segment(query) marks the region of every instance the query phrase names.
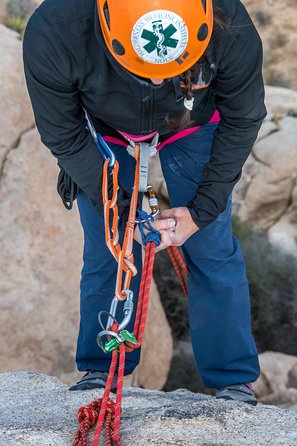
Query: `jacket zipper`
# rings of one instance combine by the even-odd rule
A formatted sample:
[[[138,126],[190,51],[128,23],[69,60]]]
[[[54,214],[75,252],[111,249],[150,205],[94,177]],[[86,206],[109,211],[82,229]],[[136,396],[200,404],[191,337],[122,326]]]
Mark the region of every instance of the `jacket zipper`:
[[[154,99],[154,90],[150,83],[150,81],[147,81],[147,84],[142,86],[142,90],[141,113],[141,130],[146,133],[152,132],[154,130],[153,125],[153,121]]]

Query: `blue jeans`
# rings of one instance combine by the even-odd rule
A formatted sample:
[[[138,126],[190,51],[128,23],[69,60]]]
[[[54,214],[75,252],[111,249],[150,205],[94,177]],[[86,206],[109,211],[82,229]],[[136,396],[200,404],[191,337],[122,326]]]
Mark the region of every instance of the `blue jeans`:
[[[212,224],[190,237],[183,246],[183,251],[189,271],[189,290],[188,305],[190,330],[194,354],[199,372],[205,386],[212,388],[220,388],[231,384],[251,382],[257,379],[259,375],[258,356],[251,330],[249,292],[243,256],[238,242],[232,235],[231,210],[231,196],[226,208]],[[81,318],[77,352],[77,368],[82,371],[90,369],[104,371],[109,371],[110,356],[103,353],[96,343],[96,336],[100,330],[97,318],[99,310],[108,310],[113,297],[117,264],[105,246],[103,222],[85,194],[80,192],[78,199],[78,205],[84,233],[84,263],[81,282]],[[212,140],[217,124],[206,124],[194,133],[173,143],[167,145],[160,151],[160,160],[172,207],[185,206],[196,194],[203,169],[209,159]],[[123,187],[129,189],[133,183],[134,160],[128,155],[123,147],[111,145],[120,164],[120,182]],[[135,242],[134,252],[135,260],[139,273],[132,281],[132,288],[136,301],[141,273],[141,250],[139,245]],[[128,354],[125,374],[131,373],[138,364],[140,353],[139,349]],[[127,329],[133,329],[133,319]]]

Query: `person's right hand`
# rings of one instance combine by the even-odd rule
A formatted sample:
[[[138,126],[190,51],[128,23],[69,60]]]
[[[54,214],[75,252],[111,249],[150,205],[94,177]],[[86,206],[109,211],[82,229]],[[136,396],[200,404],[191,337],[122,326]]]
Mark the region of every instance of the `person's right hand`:
[[[174,236],[174,234],[176,223],[174,219],[172,218],[167,218],[163,219],[155,220],[152,224],[152,226],[160,232],[161,240],[161,244],[156,248],[156,252],[157,252],[166,248],[172,244],[171,241]],[[138,243],[142,244],[142,241],[140,233],[138,226],[135,228],[134,238]]]

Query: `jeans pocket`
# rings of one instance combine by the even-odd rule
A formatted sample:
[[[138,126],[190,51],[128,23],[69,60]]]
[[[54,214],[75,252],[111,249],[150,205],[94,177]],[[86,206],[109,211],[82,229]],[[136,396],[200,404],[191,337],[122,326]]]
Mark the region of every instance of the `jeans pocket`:
[[[168,153],[165,159],[162,160],[162,170],[166,179],[166,172],[177,175],[179,177],[184,178],[192,182],[199,184],[204,168],[208,161],[199,161],[191,159],[185,157],[181,154],[174,153]]]

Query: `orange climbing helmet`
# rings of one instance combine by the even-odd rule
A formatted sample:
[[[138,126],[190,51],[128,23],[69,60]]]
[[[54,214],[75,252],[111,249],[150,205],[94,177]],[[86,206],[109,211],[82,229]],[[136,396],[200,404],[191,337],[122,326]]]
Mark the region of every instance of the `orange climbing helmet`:
[[[169,78],[180,74],[190,68],[202,55],[206,49],[212,34],[213,22],[213,15],[212,0],[97,0],[97,6],[100,24],[103,36],[108,49],[115,59],[128,71],[145,78]]]

